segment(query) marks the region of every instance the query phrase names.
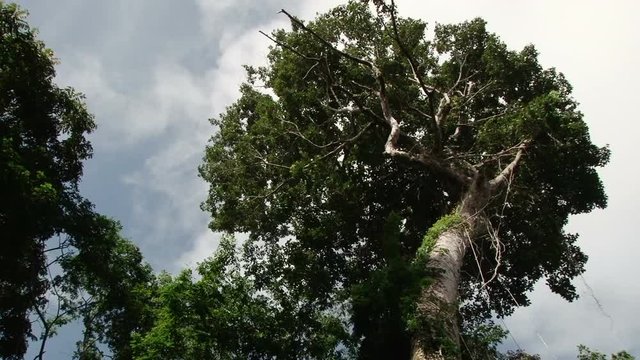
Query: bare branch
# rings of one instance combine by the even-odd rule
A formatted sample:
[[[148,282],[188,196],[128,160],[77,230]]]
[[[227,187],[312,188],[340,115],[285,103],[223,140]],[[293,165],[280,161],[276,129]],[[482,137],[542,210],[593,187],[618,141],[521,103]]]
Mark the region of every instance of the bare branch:
[[[322,160],[336,153],[342,149],[348,144],[352,143],[358,139],[364,134],[366,130],[370,128],[373,123],[374,122],[369,122],[354,136],[351,138],[344,141],[337,147],[333,150],[317,159],[318,160]]]
[[[347,113],[349,114],[361,111],[363,110],[358,107],[349,106],[344,106],[340,108],[334,108],[330,106],[326,105],[322,106],[336,113],[337,114],[342,114]]]
[[[258,159],[264,164],[268,166],[276,167],[285,169],[289,170],[291,166],[289,166],[273,163],[269,161],[256,149],[252,146],[251,147],[253,151],[257,154],[253,156]]]
[[[246,197],[249,199],[253,199],[262,198],[262,199],[270,197],[282,188],[287,182],[291,181],[292,178],[287,178],[275,187],[269,192],[267,194],[261,195],[251,195]]]
[[[374,89],[368,86],[356,83],[354,84],[370,93],[377,94],[380,100],[382,115],[382,119],[372,111],[368,111],[388,125],[390,129],[384,152],[392,156],[401,157],[421,163],[432,170],[442,173],[462,184],[469,184],[472,179],[461,171],[453,168],[448,164],[443,163],[429,152],[413,137],[402,133],[399,121],[392,115],[389,104],[384,77],[380,71],[373,62],[359,58],[337,48],[331,43],[284,10],[281,10],[291,21],[302,29],[316,38],[332,51],[351,61],[364,66],[372,70],[378,84],[379,89]],[[432,94],[435,92],[442,93],[425,84],[418,71],[418,65],[404,45],[400,40],[394,13],[391,11],[396,39],[410,63],[415,80],[419,83],[422,90],[430,100],[431,107],[433,99]],[[437,150],[441,148],[441,136],[440,125],[445,119],[450,109],[451,100],[449,94],[443,93],[436,114],[428,118],[432,123],[432,127],[436,129],[437,145]],[[411,152],[399,149],[398,142],[401,137],[412,145],[412,149],[418,149]],[[324,158],[338,151],[347,144],[345,142],[320,158]],[[354,95],[344,88],[340,87],[344,90],[354,99],[356,104],[361,105]],[[335,86],[329,75],[331,92]],[[316,146],[320,145],[311,143]]]
[[[508,109],[505,109],[505,110],[497,114],[492,115],[484,117],[485,118],[475,119],[472,123],[460,124],[457,125],[462,126],[460,125],[468,126],[477,126],[482,124],[483,123],[498,117],[500,117],[508,113]]]
[[[385,153],[395,157],[400,157],[423,164],[430,169],[444,174],[462,184],[470,184],[471,178],[452,168],[447,164],[443,164],[440,160],[433,156],[411,136],[404,135],[412,144],[414,148],[418,149],[418,153],[413,153],[402,150],[398,147],[398,141],[402,134],[399,121],[392,115],[390,108],[388,99],[385,88],[385,83],[383,77],[379,74],[377,78],[380,86],[379,95],[382,111],[385,121],[390,127],[390,131],[385,146]]]
[[[468,103],[474,98],[488,88],[496,81],[492,80],[491,80],[484,85],[473,93],[471,93],[472,87],[471,85],[467,90],[467,95],[465,96],[465,100],[463,104],[467,104]]]
[[[305,74],[302,79],[305,80],[307,77],[311,72],[320,62],[321,61],[318,61],[316,62],[309,68]]]
[[[325,154],[305,164],[303,168],[308,168],[312,164],[318,161],[324,160],[324,159],[335,154],[339,151],[343,149],[346,145],[354,142],[360,138],[373,124],[375,122],[370,121],[356,134],[352,137],[342,141],[338,141],[322,146],[315,145],[321,147],[326,147],[332,144],[341,143],[337,147]],[[279,184],[266,194],[262,195],[248,196],[249,199],[266,198],[270,197],[281,189],[285,184],[291,180],[290,177]],[[259,155],[255,156],[264,162],[265,164],[278,167],[283,168],[290,170],[292,166],[286,166],[278,164],[270,163],[259,154],[255,148],[254,150]],[[295,124],[287,121],[288,123]],[[307,141],[309,140],[303,137]]]
[[[460,62],[458,77],[455,83],[454,84],[447,92],[449,94],[453,93],[453,92],[463,80],[462,77],[464,68],[468,55],[468,52],[464,57],[461,63]],[[471,78],[474,75],[467,76],[464,80],[465,81]]]
[[[419,65],[400,38],[395,11],[395,2],[392,0],[390,10],[383,2],[383,5],[390,14],[393,29],[394,39],[396,43],[399,47],[402,53],[406,58],[410,66],[414,80],[419,86],[424,96],[429,100],[428,102],[431,107],[432,114],[434,113],[433,106],[433,92],[439,92],[435,87],[427,85],[423,78],[419,73]],[[437,121],[436,116],[426,116],[435,136],[435,145],[438,150],[442,147],[442,133],[440,125]]]
[[[435,91],[438,91],[434,87],[427,85],[419,74],[418,70],[419,66],[407,48],[401,40],[399,34],[395,12],[395,2],[392,0],[391,3],[391,10],[384,4],[385,7],[390,14],[394,35],[394,39],[405,57],[406,57],[410,65],[414,79],[419,85],[424,95],[428,97]]]
[[[451,108],[451,99],[447,93],[443,93],[441,99],[439,103],[435,117],[435,121],[439,129],[441,128]]]
[[[523,142],[517,146],[518,150],[516,154],[510,164],[505,167],[494,179],[490,180],[489,185],[492,190],[494,190],[504,185],[508,180],[515,170],[519,164],[521,160],[524,153],[532,141],[528,139]]]

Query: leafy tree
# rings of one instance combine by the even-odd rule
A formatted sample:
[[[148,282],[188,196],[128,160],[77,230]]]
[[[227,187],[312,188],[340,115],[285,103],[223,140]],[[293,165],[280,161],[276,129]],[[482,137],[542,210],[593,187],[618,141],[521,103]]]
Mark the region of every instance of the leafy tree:
[[[583,345],[579,345],[578,348],[579,353],[577,359],[580,360],[605,360],[607,359],[606,355],[596,351],[593,351],[587,347]],[[624,350],[615,354],[611,354],[611,360],[633,360],[636,358]]]
[[[166,274],[159,277],[159,290],[152,302],[154,310],[154,323],[150,331],[136,334],[133,343],[134,359],[290,359],[309,358],[340,359],[348,352],[347,344],[340,341],[349,337],[336,317],[317,315],[313,309],[298,308],[293,304],[258,293],[249,277],[244,276],[234,240],[230,237],[224,237],[215,256],[199,264],[197,271],[199,279],[194,278],[191,270],[186,270],[174,278]]]
[[[156,280],[149,265],[145,263],[138,248],[120,235],[121,228],[118,223],[108,218],[89,212],[75,216],[76,223],[69,230],[76,249],[61,260],[61,267],[66,271],[59,279],[67,297],[76,300],[75,315],[83,320],[84,328],[83,340],[78,344],[77,356],[81,359],[91,359],[100,354],[97,344],[106,344],[110,350],[112,359],[131,359],[132,355],[131,345],[132,334],[146,331],[152,327],[152,310],[150,303],[157,290]]]
[[[0,239],[2,247],[0,254],[0,357],[4,359],[21,359],[27,348],[27,337],[35,338],[30,316],[39,321],[40,339],[38,358],[42,360],[47,339],[54,335],[57,328],[78,317],[84,317],[87,328],[84,344],[87,349],[94,347],[89,340],[106,341],[116,358],[127,359],[131,332],[144,326],[146,298],[153,289],[153,276],[148,266],[143,263],[139,250],[119,235],[120,228],[117,222],[94,213],[92,204],[79,194],[78,185],[82,172],[82,162],[91,156],[92,148],[85,136],[96,128],[92,117],[87,111],[82,95],[70,88],[61,88],[53,83],[56,60],[25,20],[27,13],[16,5],[0,1],[0,200]]]
[[[213,123],[218,129],[207,148],[200,174],[211,186],[204,208],[212,213],[212,230],[249,233],[245,247],[247,270],[258,290],[276,296],[283,292],[299,306],[330,315],[338,308],[349,309],[349,325],[344,328],[357,341],[359,358],[403,358],[426,359],[461,358],[461,341],[493,315],[508,316],[517,305],[528,305],[527,292],[543,277],[552,290],[570,301],[578,296],[570,280],[582,272],[587,258],[575,244],[578,235],[563,232],[568,216],[606,206],[606,198],[596,168],[607,164],[609,151],[592,144],[583,117],[571,95],[571,86],[559,71],[541,68],[533,45],[518,51],[509,50],[499,37],[488,32],[480,18],[456,25],[436,25],[434,38],[427,39],[425,22],[397,17],[395,6],[377,0],[377,13],[361,2],[340,6],[306,24],[283,10],[292,23],[291,31],[279,30],[268,36],[274,43],[265,68],[248,68],[248,82],[241,87],[241,98]]]
[[[516,350],[518,351],[508,351],[506,355],[502,355],[499,359],[510,360],[539,360],[541,359],[539,355],[531,355],[526,353],[521,350]]]
[[[43,296],[47,288],[45,260],[45,242],[55,234],[61,232],[67,213],[81,202],[77,187],[82,171],[82,161],[91,156],[91,146],[84,136],[95,128],[93,117],[88,113],[80,95],[70,88],[59,88],[53,82],[55,60],[51,51],[45,47],[25,21],[26,12],[14,4],[0,3],[0,199],[0,228],[2,247],[0,254],[0,356],[8,359],[20,357],[26,350],[26,335],[30,333],[31,324],[28,318],[29,309],[45,302]]]

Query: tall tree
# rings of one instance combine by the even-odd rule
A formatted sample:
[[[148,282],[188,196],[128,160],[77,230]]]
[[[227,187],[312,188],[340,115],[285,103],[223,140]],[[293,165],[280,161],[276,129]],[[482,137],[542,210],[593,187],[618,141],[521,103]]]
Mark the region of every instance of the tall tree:
[[[80,202],[77,186],[82,172],[82,161],[91,156],[91,146],[84,136],[95,128],[93,117],[88,113],[80,95],[70,88],[59,88],[53,82],[55,60],[52,53],[36,36],[25,20],[26,13],[14,4],[0,3],[0,199],[0,229],[2,248],[0,255],[0,356],[7,358],[19,357],[26,349],[25,335],[29,333],[31,324],[27,316],[28,310],[44,301],[43,296],[47,288],[45,254],[45,242],[55,234],[61,232],[65,215]]]
[[[110,345],[116,358],[127,359],[131,333],[145,326],[145,291],[153,290],[153,275],[142,259],[138,249],[119,235],[120,228],[117,223],[94,212],[93,205],[80,195],[78,186],[82,173],[82,162],[91,156],[92,149],[86,135],[95,129],[93,117],[87,110],[82,95],[70,88],[60,88],[54,82],[56,60],[26,21],[27,13],[16,5],[0,1],[0,246],[0,357],[4,359],[22,359],[27,347],[27,337],[35,339],[31,316],[40,323],[39,359],[43,358],[47,339],[55,334],[56,328],[77,317],[83,317],[88,326],[86,346],[93,337]],[[49,303],[54,310],[47,311]]]
[[[299,303],[331,314],[339,305],[350,309],[349,330],[358,341],[360,358],[460,359],[465,337],[492,315],[509,315],[517,305],[528,305],[527,292],[543,277],[552,290],[570,301],[578,296],[570,280],[584,271],[586,257],[575,244],[578,235],[563,232],[568,216],[606,206],[606,196],[595,168],[607,164],[609,151],[593,145],[566,78],[554,69],[542,69],[533,45],[518,51],[509,50],[499,37],[488,32],[480,18],[456,25],[436,25],[434,38],[427,37],[425,22],[398,17],[394,5],[376,1],[377,13],[361,2],[351,2],[305,23],[283,10],[293,27],[267,35],[274,43],[266,68],[248,68],[248,83],[242,86],[240,99],[213,123],[218,129],[207,148],[200,175],[211,184],[205,207],[212,215],[212,230],[249,233],[246,248],[248,271],[264,291],[282,289]]]

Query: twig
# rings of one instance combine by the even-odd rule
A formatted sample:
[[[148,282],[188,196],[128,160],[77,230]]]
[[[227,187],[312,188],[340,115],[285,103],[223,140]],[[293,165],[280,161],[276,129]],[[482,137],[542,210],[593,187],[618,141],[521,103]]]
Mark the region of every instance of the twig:
[[[309,28],[300,21],[287,12],[287,11],[283,9],[279,12],[284,14],[294,23],[304,30],[312,35],[319,40],[326,46],[331,50],[352,61],[365,66],[369,68],[373,68],[374,66],[372,62],[356,57],[338,49],[334,46],[328,41],[311,29]]]
[[[320,58],[312,57],[301,53],[292,47],[276,39],[271,36],[260,30],[259,33],[266,37],[273,42],[278,45],[285,49],[286,49],[303,58],[320,62]]]

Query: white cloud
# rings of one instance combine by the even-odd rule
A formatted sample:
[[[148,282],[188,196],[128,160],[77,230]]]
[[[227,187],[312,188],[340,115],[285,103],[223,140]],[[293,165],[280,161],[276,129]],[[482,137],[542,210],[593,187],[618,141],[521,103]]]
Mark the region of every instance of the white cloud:
[[[151,88],[145,88],[132,93],[130,89],[119,89],[116,84],[119,74],[108,70],[97,57],[86,54],[79,54],[73,57],[68,57],[65,63],[60,67],[58,82],[64,85],[68,84],[80,90],[86,95],[89,108],[96,114],[99,127],[94,143],[98,147],[107,151],[117,150],[123,146],[130,146],[142,141],[156,137],[166,131],[179,117],[187,121],[193,121],[206,114],[206,93],[196,79],[183,68],[174,64],[158,64],[153,71]]]
[[[179,230],[188,237],[182,244],[184,253],[179,256],[179,261],[171,266],[170,270],[178,269],[184,259],[193,259],[194,254],[207,257],[212,253],[202,254],[203,249],[214,250],[218,235],[206,235],[208,218],[199,208],[199,204],[206,199],[207,186],[197,175],[197,167],[200,163],[207,140],[216,130],[206,121],[210,116],[217,116],[239,96],[239,87],[245,76],[242,64],[264,64],[268,45],[254,27],[237,36],[234,41],[225,46],[214,68],[207,71],[204,76],[200,76],[174,64],[164,65],[157,73],[153,94],[158,100],[156,111],[166,114],[182,114],[182,117],[168,117],[165,126],[167,133],[163,138],[163,147],[148,157],[141,168],[123,178],[127,185],[134,188],[134,214],[144,230],[135,232],[137,240],[146,242],[148,247],[156,248],[160,251],[164,243],[176,240],[171,238]],[[152,206],[159,201],[163,205],[159,207]],[[268,27],[275,27],[278,23],[270,23]],[[202,245],[207,241],[211,241],[210,245]]]
[[[186,252],[181,254],[175,262],[175,267],[179,269],[192,268],[205,259],[213,255],[220,241],[220,234],[215,234],[209,231],[205,231],[196,238],[191,249]]]

